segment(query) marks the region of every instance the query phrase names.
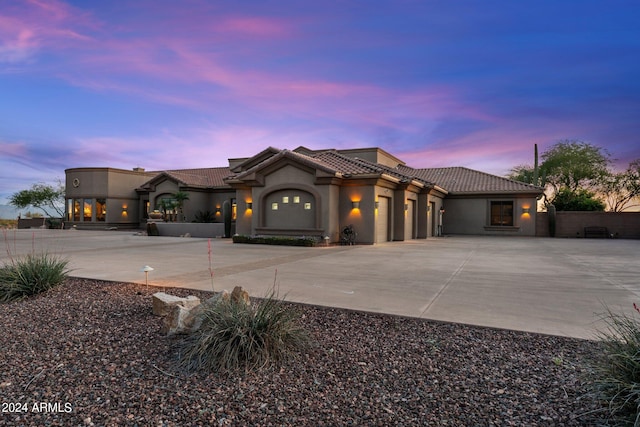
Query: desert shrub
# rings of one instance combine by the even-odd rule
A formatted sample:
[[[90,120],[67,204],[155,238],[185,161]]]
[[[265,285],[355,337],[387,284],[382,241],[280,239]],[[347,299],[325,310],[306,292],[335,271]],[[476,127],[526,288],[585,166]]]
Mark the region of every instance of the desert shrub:
[[[640,323],[637,315],[631,316],[624,314],[617,314],[608,309],[602,317],[607,327],[598,334],[603,346],[603,354],[595,360],[593,390],[597,399],[602,403],[611,424],[616,425],[623,425],[640,426]],[[634,303],[634,308],[638,309]]]
[[[215,222],[215,215],[213,212],[209,211],[198,211],[200,212],[196,213],[195,218],[193,222],[200,223],[211,223]]]
[[[222,299],[218,302],[205,307],[203,313],[203,321],[200,329],[185,339],[181,345],[179,365],[189,370],[232,371],[243,369],[247,371],[256,370],[281,363],[307,347],[310,341],[307,332],[299,323],[299,310],[280,299],[272,292],[265,298],[249,304]]]
[[[311,247],[317,245],[320,238],[303,236],[298,237],[294,236],[290,237],[286,236],[257,236],[235,235],[232,238],[234,243],[264,244],[269,245],[301,246]]]
[[[44,253],[46,254],[30,254],[23,257],[14,258],[8,263],[0,267],[0,301],[5,302],[11,301],[40,293],[59,285],[64,281],[68,273],[68,261],[57,256]]]

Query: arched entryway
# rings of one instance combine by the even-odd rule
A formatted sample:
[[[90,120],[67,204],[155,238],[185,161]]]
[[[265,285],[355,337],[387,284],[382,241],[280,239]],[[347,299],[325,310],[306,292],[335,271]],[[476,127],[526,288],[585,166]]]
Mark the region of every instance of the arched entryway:
[[[309,192],[301,189],[293,188],[287,188],[271,192],[263,198],[262,211],[265,213],[263,227],[283,229],[312,229],[317,227],[317,201],[315,196]]]

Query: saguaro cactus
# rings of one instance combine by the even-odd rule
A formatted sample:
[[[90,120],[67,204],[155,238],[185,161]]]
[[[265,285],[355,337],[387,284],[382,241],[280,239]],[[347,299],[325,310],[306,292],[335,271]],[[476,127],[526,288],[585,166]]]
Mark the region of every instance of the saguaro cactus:
[[[224,228],[225,238],[231,237],[231,227],[232,215],[231,204],[229,200],[225,200],[222,205],[222,209],[224,224]]]

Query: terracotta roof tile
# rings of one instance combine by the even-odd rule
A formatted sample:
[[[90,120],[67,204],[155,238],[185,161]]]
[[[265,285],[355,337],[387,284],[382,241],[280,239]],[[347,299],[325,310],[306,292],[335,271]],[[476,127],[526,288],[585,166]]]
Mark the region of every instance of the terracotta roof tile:
[[[204,188],[223,187],[228,185],[222,180],[231,173],[229,167],[217,167],[215,168],[205,168],[187,169],[160,171],[158,175],[164,174],[174,179],[180,183],[187,186]]]
[[[428,181],[432,182],[446,190],[451,194],[469,194],[492,193],[515,193],[520,192],[537,193],[541,193],[542,189],[535,186],[479,171],[463,167],[428,168],[422,169],[415,169],[402,166],[398,169],[411,173],[407,169],[411,170],[419,177]]]
[[[252,165],[250,159],[245,163],[249,168],[234,175],[229,167],[205,168],[158,171],[158,175],[149,182],[154,181],[159,175],[164,174],[186,186],[205,188],[223,188],[228,187],[226,180],[235,178],[240,179],[254,171],[258,170],[283,158],[288,158],[310,167],[320,169],[326,172],[355,177],[366,175],[389,175],[401,180],[417,180],[428,186],[437,185],[451,194],[522,193],[538,194],[542,192],[542,188],[464,167],[428,168],[416,169],[403,165],[393,168],[365,160],[344,155],[335,150],[312,151],[307,149],[285,150],[278,150],[271,148],[260,153],[265,158]],[[274,153],[269,156],[269,152]]]

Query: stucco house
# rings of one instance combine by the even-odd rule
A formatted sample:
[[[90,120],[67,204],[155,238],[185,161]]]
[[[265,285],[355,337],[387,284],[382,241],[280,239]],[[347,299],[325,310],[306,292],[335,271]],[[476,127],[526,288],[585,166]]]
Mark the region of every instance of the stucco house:
[[[111,168],[75,168],[66,170],[66,227],[89,228],[143,228],[150,212],[160,207],[163,199],[171,199],[178,191],[189,194],[182,207],[183,221],[188,223],[205,218],[213,222],[222,223],[222,208],[226,201],[232,208],[235,233],[246,235],[283,235],[328,237],[331,242],[338,242],[345,227],[352,224],[357,235],[356,242],[364,244],[424,238],[446,234],[501,235],[536,236],[536,199],[542,192],[541,188],[463,167],[435,168],[413,168],[381,148],[311,150],[302,146],[292,150],[270,147],[249,158],[229,159],[229,167],[156,171],[152,172],[137,168],[131,171]]]

